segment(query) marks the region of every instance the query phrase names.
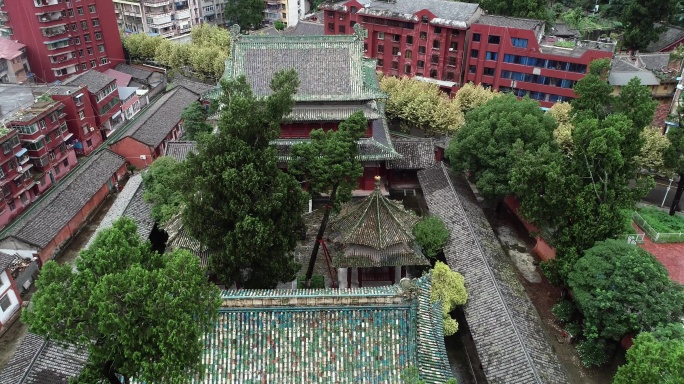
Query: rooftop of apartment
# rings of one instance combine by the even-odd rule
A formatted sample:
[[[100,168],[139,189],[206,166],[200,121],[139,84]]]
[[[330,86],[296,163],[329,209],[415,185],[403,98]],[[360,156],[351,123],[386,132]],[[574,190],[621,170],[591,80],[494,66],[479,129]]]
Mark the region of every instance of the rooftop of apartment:
[[[54,101],[48,97],[47,99],[43,100],[39,98],[39,99],[27,108],[21,109],[8,119],[13,122],[30,122],[44,114],[49,111],[54,110],[56,106],[61,105],[58,101]]]
[[[658,85],[664,83],[674,83],[681,72],[682,63],[682,59],[675,57],[669,53],[656,53],[629,55],[618,55],[613,58],[609,80],[610,84],[618,86],[625,85],[633,78],[637,76],[643,85]]]
[[[0,40],[0,59],[11,60],[21,55],[24,51],[26,47],[25,45],[16,41],[6,38],[2,37]]]
[[[0,122],[8,121],[10,117],[20,110],[28,107],[34,103],[35,97],[33,94],[31,87],[13,84],[0,84]]]

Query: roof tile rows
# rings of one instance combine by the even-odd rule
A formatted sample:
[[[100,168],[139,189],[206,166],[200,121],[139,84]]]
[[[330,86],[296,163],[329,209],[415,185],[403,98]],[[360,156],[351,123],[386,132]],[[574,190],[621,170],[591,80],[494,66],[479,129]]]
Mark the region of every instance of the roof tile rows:
[[[28,243],[43,248],[48,245],[73,217],[79,213],[83,208],[125,162],[122,157],[108,150],[103,150],[84,161],[67,176],[69,179],[62,182],[38,202],[31,207],[29,212],[17,220],[5,237],[11,236]]]
[[[14,355],[0,375],[0,383],[15,384],[65,384],[69,379],[78,375],[85,365],[87,358],[87,352],[72,346],[66,347],[59,346],[56,342],[47,340],[40,336],[28,332],[22,341]]]
[[[183,87],[178,87],[173,90],[165,94],[145,111],[143,115],[138,117],[120,140],[126,137],[130,137],[142,143],[155,148],[159,146],[173,129],[181,120],[181,116],[185,108],[200,98],[197,94]]]
[[[392,143],[396,151],[402,158],[397,160],[387,161],[387,169],[422,169],[433,166],[436,162],[435,155],[436,144],[434,138],[416,138],[403,136],[399,136],[392,134]]]
[[[91,70],[75,75],[65,80],[63,84],[72,85],[85,85],[91,93],[95,94],[104,89],[107,85],[116,80],[115,78],[108,76],[103,73],[99,72],[95,70]]]
[[[3,37],[0,40],[0,59],[11,60],[22,54],[22,50],[27,47],[25,45],[16,41]]]
[[[197,141],[172,141],[168,142],[165,151],[165,156],[169,156],[174,158],[179,161],[184,160],[187,156],[188,153],[197,153]]]
[[[12,263],[15,260],[17,256],[8,254],[3,252],[0,252],[0,274],[6,270]]]
[[[517,275],[477,202],[473,193],[466,181],[453,175],[441,163],[417,173],[430,211],[441,218],[450,230],[450,237],[444,249],[447,261],[451,268],[463,274],[469,296],[464,312],[488,381],[494,383],[542,383],[559,384],[569,382],[564,371],[545,336],[539,316],[518,279]]]
[[[540,20],[509,17],[502,16],[488,15],[483,15],[477,20],[476,24],[505,27],[512,28],[521,29],[534,30],[544,25],[544,21]]]
[[[143,69],[139,67],[126,64],[120,64],[116,66],[116,70],[132,76],[132,78],[139,80],[147,80],[154,72],[149,70]]]

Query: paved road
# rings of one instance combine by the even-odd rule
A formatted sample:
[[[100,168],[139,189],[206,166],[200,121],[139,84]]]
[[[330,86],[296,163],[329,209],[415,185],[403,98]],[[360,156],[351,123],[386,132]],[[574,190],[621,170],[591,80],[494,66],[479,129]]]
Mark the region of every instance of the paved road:
[[[646,202],[659,206],[661,206],[666,193],[667,192],[667,197],[665,200],[665,206],[669,207],[672,203],[677,186],[677,182],[673,182],[668,193],[667,188],[670,180],[656,179],[656,187],[651,190],[643,200]],[[682,206],[681,202],[679,206]]]

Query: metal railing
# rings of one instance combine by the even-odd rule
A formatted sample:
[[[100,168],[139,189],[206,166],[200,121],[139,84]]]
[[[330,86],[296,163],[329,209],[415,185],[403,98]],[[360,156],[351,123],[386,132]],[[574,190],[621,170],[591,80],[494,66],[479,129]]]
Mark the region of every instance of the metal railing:
[[[634,211],[632,215],[632,218],[634,221],[645,233],[654,243],[673,243],[684,242],[684,232],[674,233],[661,233],[655,230],[638,212]]]

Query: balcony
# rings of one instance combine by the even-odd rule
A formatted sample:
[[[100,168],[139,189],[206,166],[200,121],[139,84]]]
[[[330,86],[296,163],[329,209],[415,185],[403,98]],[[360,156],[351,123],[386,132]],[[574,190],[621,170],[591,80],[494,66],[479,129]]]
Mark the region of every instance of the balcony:
[[[171,7],[168,7],[165,6],[161,7],[156,7],[148,8],[144,11],[148,16],[159,15],[170,15],[173,10]]]
[[[146,5],[150,5],[155,6],[153,5],[169,4],[170,2],[170,0],[141,0],[142,4]]]
[[[43,36],[48,37],[53,37],[62,35],[67,33],[68,31],[67,29],[64,25],[57,27],[41,28],[42,34]]]
[[[3,22],[9,21],[9,16],[7,12],[1,11],[0,12],[0,21],[5,21]]]
[[[49,6],[56,5],[60,3],[60,1],[56,0],[34,0],[34,5],[37,7],[44,7]]]
[[[176,14],[176,19],[179,20],[187,19],[191,17],[190,10],[185,10],[181,11],[177,11]]]
[[[50,62],[53,64],[68,64],[71,60],[76,58],[76,54],[73,52],[69,52],[67,53],[55,55],[50,57]]]
[[[23,155],[17,159],[19,164],[19,165],[23,165],[30,160],[30,157],[26,154]]]
[[[63,19],[64,18],[61,13],[62,12],[45,12],[47,13],[38,14],[38,21],[41,23],[48,23],[58,21]]]

